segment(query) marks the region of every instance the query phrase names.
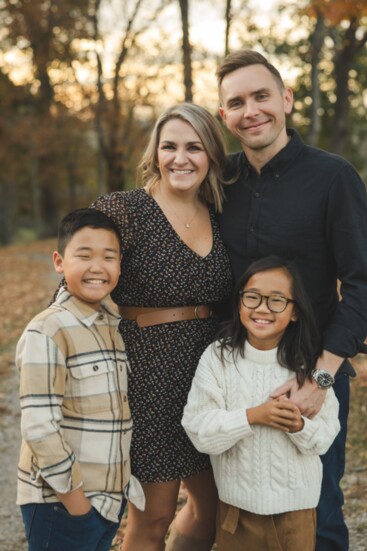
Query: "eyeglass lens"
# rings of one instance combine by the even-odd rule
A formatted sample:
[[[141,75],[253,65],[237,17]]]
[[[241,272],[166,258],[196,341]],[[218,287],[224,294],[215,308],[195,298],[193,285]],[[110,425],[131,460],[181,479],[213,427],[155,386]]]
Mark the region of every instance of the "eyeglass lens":
[[[283,297],[275,295],[265,296],[255,292],[242,292],[242,302],[246,308],[254,309],[257,308],[265,298],[267,306],[269,310],[275,313],[280,313],[284,311],[288,303],[287,299]]]

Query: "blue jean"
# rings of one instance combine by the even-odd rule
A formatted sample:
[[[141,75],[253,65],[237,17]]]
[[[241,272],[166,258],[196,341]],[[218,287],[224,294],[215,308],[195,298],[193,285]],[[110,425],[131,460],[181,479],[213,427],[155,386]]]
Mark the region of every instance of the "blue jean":
[[[25,531],[28,542],[28,551],[40,551],[44,550],[55,551],[110,551],[113,539],[120,524],[109,521],[100,515],[93,507],[87,514],[78,516],[70,515],[61,503],[33,503],[20,506],[25,527]],[[119,520],[121,520],[126,504],[125,500],[121,508]]]
[[[340,482],[344,474],[345,466],[345,448],[347,432],[347,421],[349,410],[349,398],[350,394],[349,377],[346,373],[340,373],[336,376],[333,388],[339,403],[339,417],[341,429],[329,450],[321,458],[323,465],[323,477],[320,500],[317,509],[317,530],[316,551],[348,551],[349,547],[349,543],[348,530],[343,517],[342,507],[344,502],[344,498],[340,486]]]

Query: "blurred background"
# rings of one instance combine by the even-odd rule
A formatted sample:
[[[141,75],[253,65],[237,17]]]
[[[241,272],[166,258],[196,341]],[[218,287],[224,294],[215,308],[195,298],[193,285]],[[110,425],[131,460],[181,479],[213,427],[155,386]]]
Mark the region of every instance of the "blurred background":
[[[214,115],[218,109],[215,69],[219,60],[229,51],[240,48],[255,49],[263,53],[280,69],[285,81],[295,91],[295,105],[290,125],[295,126],[307,142],[344,156],[353,163],[366,181],[367,173],[367,0],[268,0],[264,2],[247,0],[0,0],[0,246],[22,241],[54,236],[59,219],[70,210],[87,205],[101,193],[132,188],[136,182],[136,166],[144,148],[153,123],[163,109],[179,101],[193,101],[207,107]],[[240,149],[228,136],[228,150]]]

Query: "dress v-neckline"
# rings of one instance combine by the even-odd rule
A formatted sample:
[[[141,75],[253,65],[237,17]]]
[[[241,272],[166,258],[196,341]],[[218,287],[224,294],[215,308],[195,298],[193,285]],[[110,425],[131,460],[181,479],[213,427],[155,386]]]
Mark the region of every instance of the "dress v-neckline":
[[[148,198],[152,200],[158,212],[164,219],[166,223],[169,227],[178,240],[192,253],[200,259],[203,260],[207,259],[211,254],[213,250],[214,246],[215,235],[212,217],[212,213],[210,208],[208,205],[208,211],[211,227],[211,232],[212,238],[211,245],[210,249],[206,255],[201,255],[186,243],[182,237],[178,233],[172,225],[165,214],[163,210],[158,203],[154,198],[154,197],[148,194],[146,190],[142,188],[142,191],[146,194]]]

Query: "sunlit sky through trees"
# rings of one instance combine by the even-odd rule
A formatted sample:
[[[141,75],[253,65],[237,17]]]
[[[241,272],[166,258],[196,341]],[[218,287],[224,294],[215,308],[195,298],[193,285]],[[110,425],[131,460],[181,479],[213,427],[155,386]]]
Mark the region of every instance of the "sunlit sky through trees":
[[[214,75],[216,60],[223,56],[225,27],[224,12],[225,2],[217,2],[209,0],[191,0],[190,5],[190,39],[194,55],[193,67],[195,71],[195,54],[197,50],[211,54],[212,60],[195,72],[195,100],[199,102],[205,98],[208,103],[214,106],[217,102],[216,93],[216,84]],[[120,0],[105,1],[100,22],[100,30],[103,37],[103,45],[94,43],[90,40],[81,40],[75,46],[79,51],[90,52],[99,48],[103,62],[105,79],[112,78],[116,52],[127,16],[122,10]],[[148,30],[144,32],[144,43],[156,47],[163,32],[173,51],[177,50],[177,83],[172,82],[167,95],[162,96],[163,103],[169,102],[169,93],[173,95],[172,101],[180,100],[182,92],[181,73],[180,69],[182,32],[178,1],[171,1],[159,16],[155,25],[150,25]],[[260,3],[256,0],[250,0],[246,3],[240,0],[233,0],[233,12],[235,16],[242,13],[242,4],[252,8],[253,17],[259,27],[264,28],[264,33],[275,22],[284,29],[292,26],[288,15],[282,16],[277,11],[278,0],[269,0]],[[14,48],[3,55],[1,62],[9,67],[9,75],[16,84],[32,83],[33,76],[30,70],[30,59],[27,49],[21,50]],[[95,61],[92,53],[90,63],[74,61],[73,67],[76,79],[83,85],[93,85],[95,81]],[[64,85],[69,91],[68,106],[78,109],[79,100],[75,84],[70,79],[70,74],[62,73],[62,69],[58,68],[53,70],[53,78],[61,83],[65,77]],[[230,48],[234,49],[241,46],[235,31],[231,35]],[[130,58],[128,64],[129,72],[134,73],[134,65],[141,65],[141,60]],[[148,5],[151,10],[155,4],[154,0],[143,7],[140,17],[144,19]],[[286,76],[292,78],[292,67],[283,67]],[[162,64],[158,52],[157,65]]]

